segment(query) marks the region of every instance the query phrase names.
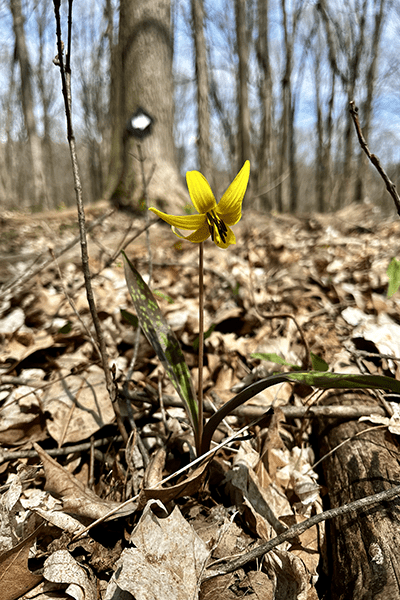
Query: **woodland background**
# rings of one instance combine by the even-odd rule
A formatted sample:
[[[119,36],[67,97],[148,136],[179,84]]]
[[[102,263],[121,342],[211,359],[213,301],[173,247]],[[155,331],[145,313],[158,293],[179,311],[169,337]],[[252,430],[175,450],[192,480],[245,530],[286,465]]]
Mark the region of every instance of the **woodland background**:
[[[139,105],[155,117],[154,135],[144,146],[144,154],[155,171],[149,199],[181,204],[188,201],[183,177],[186,170],[201,168],[220,194],[247,157],[252,161],[251,197],[255,209],[297,212],[336,210],[353,201],[360,202],[368,198],[389,210],[392,206],[376,174],[369,168],[358,146],[347,107],[353,98],[360,109],[360,120],[371,149],[379,155],[394,182],[398,176],[399,84],[399,37],[400,5],[392,0],[321,0],[317,2],[302,0],[149,0],[139,2],[108,0],[92,2],[74,0],[72,75],[73,110],[86,202],[111,198],[117,205],[134,203],[140,196],[140,174],[124,132],[127,119]],[[56,51],[55,24],[52,3],[42,0],[3,0],[0,4],[0,205],[5,209],[61,209],[75,202],[70,168],[59,168],[69,162],[58,67],[53,62]],[[66,16],[67,2],[60,7]]]

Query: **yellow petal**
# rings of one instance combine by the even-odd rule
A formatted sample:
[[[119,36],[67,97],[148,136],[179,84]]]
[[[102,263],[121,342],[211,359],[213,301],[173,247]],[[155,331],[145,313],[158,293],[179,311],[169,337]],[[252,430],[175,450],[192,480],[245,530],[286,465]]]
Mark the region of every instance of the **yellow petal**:
[[[202,226],[188,236],[184,236],[177,232],[173,226],[172,231],[179,237],[188,241],[195,243],[199,243],[205,241],[210,235],[210,231],[207,223],[205,221]]]
[[[241,209],[244,196],[247,188],[250,172],[250,162],[246,161],[241,169],[233,181],[223,195],[216,209],[216,213],[222,218],[226,225],[234,225],[241,219]]]
[[[206,178],[198,171],[190,171],[186,173],[186,179],[189,192],[192,201],[197,211],[201,214],[208,212],[216,207],[216,201],[210,186]]]
[[[196,230],[200,228],[205,222],[205,215],[195,215],[175,216],[166,214],[155,208],[152,207],[148,209],[172,226],[175,226],[187,230]]]

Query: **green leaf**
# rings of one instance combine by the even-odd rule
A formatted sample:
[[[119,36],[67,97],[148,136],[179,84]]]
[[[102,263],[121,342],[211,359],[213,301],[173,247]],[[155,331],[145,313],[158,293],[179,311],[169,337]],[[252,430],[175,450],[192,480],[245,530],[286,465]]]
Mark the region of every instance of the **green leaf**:
[[[400,261],[393,257],[387,269],[387,274],[389,278],[388,295],[390,297],[397,291],[400,285]]]
[[[328,371],[329,367],[329,365],[320,357],[316,355],[312,352],[310,352],[310,353],[312,368],[315,371],[319,371],[323,372]]]
[[[296,370],[298,370],[302,368],[298,366],[291,363],[290,363],[275,353],[252,353],[250,356],[257,359],[263,360],[267,360],[274,363],[290,367]]]
[[[222,420],[238,407],[265,389],[274,385],[286,382],[299,382],[322,389],[380,389],[389,390],[400,395],[400,381],[385,376],[377,375],[348,374],[310,371],[312,372],[296,372],[275,374],[252,384],[240,392],[221,407],[207,422],[204,428],[203,433],[201,449],[202,455],[209,450],[213,434]]]
[[[128,311],[124,309],[120,309],[120,311],[122,318],[134,327],[138,327],[139,322],[137,316],[134,315]]]
[[[58,330],[58,333],[61,334],[67,334],[71,332],[72,326],[70,321],[68,321],[65,325]]]
[[[126,281],[134,304],[141,329],[156,353],[163,365],[167,374],[186,407],[196,434],[198,430],[198,407],[188,367],[178,341],[172,329],[163,316],[151,291],[138,272],[129,260],[124,252],[122,251]]]

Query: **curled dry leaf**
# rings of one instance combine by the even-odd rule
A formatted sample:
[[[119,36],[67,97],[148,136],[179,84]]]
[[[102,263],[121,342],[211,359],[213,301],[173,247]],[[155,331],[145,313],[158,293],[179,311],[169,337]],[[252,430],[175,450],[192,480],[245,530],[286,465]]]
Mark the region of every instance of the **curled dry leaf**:
[[[81,517],[88,518],[93,521],[103,517],[111,510],[119,506],[120,503],[104,500],[99,497],[91,490],[79,482],[76,478],[60,465],[51,457],[38,445],[34,444],[36,450],[42,460],[46,476],[46,489],[51,493],[62,498],[64,511]],[[133,503],[124,507],[119,511],[109,518],[113,519],[130,514],[136,510],[136,505]]]
[[[137,526],[131,536],[130,541],[134,546],[123,551],[120,559],[116,565],[117,569],[107,590],[106,600],[112,600],[115,589],[115,584],[121,589],[127,591],[140,600],[184,600],[196,598],[198,582],[205,563],[209,555],[208,549],[189,523],[184,519],[177,505],[170,515],[160,518],[155,515],[153,511],[154,505],[166,512],[162,503],[158,501],[149,501]]]
[[[96,600],[96,591],[95,586],[90,580],[86,572],[71,555],[67,550],[58,550],[49,556],[49,558],[45,561],[43,575],[49,581],[54,583],[69,584],[68,588],[64,591],[75,600]]]

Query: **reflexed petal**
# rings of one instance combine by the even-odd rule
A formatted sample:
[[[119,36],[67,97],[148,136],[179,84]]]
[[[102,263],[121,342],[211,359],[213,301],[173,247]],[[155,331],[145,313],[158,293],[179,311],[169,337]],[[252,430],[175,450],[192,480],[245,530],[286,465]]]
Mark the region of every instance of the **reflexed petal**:
[[[186,179],[189,192],[192,201],[197,211],[201,214],[208,212],[216,207],[216,201],[210,186],[206,178],[198,171],[190,171],[186,173]]]
[[[175,227],[172,227],[172,231],[179,237],[188,241],[195,243],[199,243],[205,241],[210,235],[210,231],[207,223],[205,222],[204,224],[191,234],[188,236],[184,236],[180,234],[180,233],[176,231]]]
[[[162,212],[155,208],[152,207],[148,209],[172,226],[178,227],[182,229],[195,230],[199,229],[205,222],[205,215],[195,215],[175,216],[166,214]]]
[[[214,239],[217,246],[223,249],[226,249],[229,245],[234,244],[236,244],[236,238],[233,232],[230,228],[231,227],[227,226],[227,232],[225,242],[222,242],[222,241],[218,233],[216,231]]]
[[[223,195],[217,207],[216,212],[223,220],[228,225],[234,225],[241,219],[241,208],[244,196],[247,188],[250,172],[250,162],[246,161],[238,174]]]

